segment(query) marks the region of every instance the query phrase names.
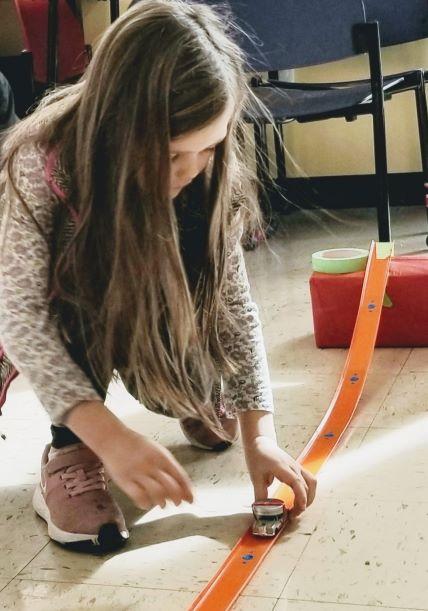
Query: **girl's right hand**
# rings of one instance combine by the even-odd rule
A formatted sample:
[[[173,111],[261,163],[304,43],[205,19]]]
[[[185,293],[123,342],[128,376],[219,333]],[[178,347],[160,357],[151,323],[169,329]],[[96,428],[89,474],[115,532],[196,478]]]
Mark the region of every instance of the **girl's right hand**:
[[[99,455],[112,479],[133,501],[137,506],[143,509],[149,509],[158,505],[164,509],[167,500],[172,500],[177,507],[182,501],[193,502],[193,496],[190,479],[183,468],[168,450],[158,443],[147,438],[130,429],[126,428],[121,431],[118,439],[102,451]]]

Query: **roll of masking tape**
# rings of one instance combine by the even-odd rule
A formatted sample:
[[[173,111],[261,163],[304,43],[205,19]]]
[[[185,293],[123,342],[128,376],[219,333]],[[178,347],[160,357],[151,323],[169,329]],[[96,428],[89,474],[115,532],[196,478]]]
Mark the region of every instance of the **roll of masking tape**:
[[[314,271],[329,274],[342,274],[355,272],[365,270],[367,263],[369,254],[368,250],[353,248],[344,248],[340,249],[332,249],[315,252],[312,256],[312,266]]]

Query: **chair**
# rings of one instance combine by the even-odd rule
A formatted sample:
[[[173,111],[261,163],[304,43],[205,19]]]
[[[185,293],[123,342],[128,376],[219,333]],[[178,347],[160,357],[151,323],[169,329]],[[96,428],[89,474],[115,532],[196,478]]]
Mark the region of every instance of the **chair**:
[[[252,0],[248,2],[230,1],[229,4],[238,23],[251,37],[242,36],[240,42],[248,60],[252,72],[268,72],[268,80],[258,77],[251,79],[255,94],[270,110],[278,128],[275,139],[279,183],[286,178],[282,126],[287,121],[309,122],[341,117],[349,121],[361,115],[371,114],[373,119],[379,241],[390,241],[391,237],[384,109],[384,101],[397,93],[414,89],[416,94],[419,130],[424,179],[428,183],[427,138],[428,123],[423,69],[414,70],[384,77],[382,73],[380,44],[391,44],[428,37],[428,3],[424,0],[322,0],[263,0]],[[370,72],[370,79],[335,83],[305,83],[285,82],[278,79],[278,71],[321,64],[361,54],[368,53]],[[266,134],[266,119],[256,109],[249,119],[254,126],[259,176],[267,187],[271,181],[266,168],[267,151]],[[393,3],[400,6],[400,22],[398,26],[390,9]],[[402,29],[402,7],[405,6],[406,26]],[[373,17],[374,21],[368,21],[367,16]]]
[[[58,10],[58,0],[48,0],[47,44],[47,56],[46,60],[47,70],[47,82],[52,86],[58,83],[58,23],[59,19]],[[110,20],[112,22],[118,18],[120,13],[119,0],[110,0]],[[67,4],[76,16],[78,13],[78,5],[75,0],[67,0]]]
[[[367,21],[378,21],[380,28],[380,45],[384,47],[418,40],[428,37],[428,0],[407,0],[403,2],[399,0],[364,0]],[[412,71],[408,76],[409,87],[415,91],[417,115],[420,140],[421,155],[425,194],[425,205],[428,213],[428,125],[427,118],[428,112],[425,86],[428,81],[428,72],[421,69]]]

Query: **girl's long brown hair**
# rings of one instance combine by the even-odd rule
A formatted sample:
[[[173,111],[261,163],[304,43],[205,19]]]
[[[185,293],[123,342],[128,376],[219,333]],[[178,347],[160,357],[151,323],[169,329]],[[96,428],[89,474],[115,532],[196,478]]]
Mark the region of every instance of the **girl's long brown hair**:
[[[97,378],[104,386],[116,369],[126,385],[132,387],[142,404],[160,406],[180,417],[193,416],[217,424],[212,406],[213,384],[218,382],[220,372],[234,372],[236,365],[225,353],[218,334],[219,320],[234,324],[224,299],[226,253],[239,232],[243,212],[257,219],[257,205],[240,142],[242,114],[249,97],[241,52],[230,33],[230,18],[204,5],[178,0],[144,0],[123,14],[104,34],[82,81],[49,94],[35,112],[14,128],[6,143],[7,178],[13,183],[13,164],[20,147],[31,140],[44,151],[57,151],[69,181],[68,201],[79,212],[78,228],[67,248],[52,260],[51,290],[57,291],[60,303],[77,308],[81,330],[85,334],[90,365]],[[231,99],[235,105],[226,140],[216,148],[211,172],[201,181],[200,206],[208,221],[206,254],[197,286],[191,291],[180,251],[178,226],[174,203],[170,198],[169,140],[203,127],[222,114]],[[245,194],[245,205],[232,206],[236,192]]]

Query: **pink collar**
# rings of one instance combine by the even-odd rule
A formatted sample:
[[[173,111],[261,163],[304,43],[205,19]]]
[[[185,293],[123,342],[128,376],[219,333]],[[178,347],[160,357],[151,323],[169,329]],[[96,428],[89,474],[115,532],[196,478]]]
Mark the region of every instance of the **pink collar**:
[[[67,201],[67,195],[63,188],[61,188],[55,178],[55,174],[59,172],[58,163],[58,152],[54,149],[48,153],[45,168],[45,179],[52,192],[62,201],[66,204],[72,217],[75,222],[79,221],[79,216],[77,212]]]

